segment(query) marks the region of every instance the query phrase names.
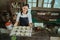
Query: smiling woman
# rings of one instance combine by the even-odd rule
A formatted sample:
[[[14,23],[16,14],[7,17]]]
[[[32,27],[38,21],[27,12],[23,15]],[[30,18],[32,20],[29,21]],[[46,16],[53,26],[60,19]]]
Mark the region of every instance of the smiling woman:
[[[32,26],[32,20],[31,15],[28,10],[29,6],[28,4],[24,4],[22,7],[22,9],[20,13],[19,12],[17,16],[16,23],[13,25],[16,26],[18,25],[18,21],[19,22],[19,26]]]

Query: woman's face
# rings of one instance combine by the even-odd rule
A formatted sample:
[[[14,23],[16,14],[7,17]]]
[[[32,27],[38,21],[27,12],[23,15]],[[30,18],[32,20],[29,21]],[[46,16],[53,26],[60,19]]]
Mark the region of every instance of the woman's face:
[[[28,6],[23,6],[22,9],[22,10],[25,14],[28,10]]]

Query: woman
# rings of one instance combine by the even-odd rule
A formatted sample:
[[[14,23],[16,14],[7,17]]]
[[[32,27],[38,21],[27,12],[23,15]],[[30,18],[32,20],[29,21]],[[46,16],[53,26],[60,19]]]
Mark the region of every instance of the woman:
[[[28,26],[32,27],[32,20],[31,15],[28,11],[29,6],[30,5],[26,4],[25,5],[24,4],[20,13],[19,12],[17,16],[16,23],[15,22],[14,26],[17,26],[19,22],[19,26]]]

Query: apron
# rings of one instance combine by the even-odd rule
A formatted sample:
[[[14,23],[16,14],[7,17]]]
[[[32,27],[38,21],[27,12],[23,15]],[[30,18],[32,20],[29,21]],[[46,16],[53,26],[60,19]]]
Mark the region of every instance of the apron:
[[[19,18],[19,22],[20,24],[18,25],[23,26],[28,26],[29,23],[28,18],[29,17],[23,17],[25,18],[21,17]]]

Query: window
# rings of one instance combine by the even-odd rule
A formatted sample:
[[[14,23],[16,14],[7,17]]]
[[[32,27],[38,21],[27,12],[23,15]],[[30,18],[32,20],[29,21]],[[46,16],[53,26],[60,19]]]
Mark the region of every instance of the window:
[[[36,7],[36,4],[37,0],[27,0],[29,5],[29,8],[34,7]]]
[[[38,0],[38,7],[42,7],[43,1],[44,0]]]
[[[46,8],[51,8],[52,2],[52,0],[44,0],[43,7]]]
[[[60,0],[55,0],[54,8],[60,8]]]

